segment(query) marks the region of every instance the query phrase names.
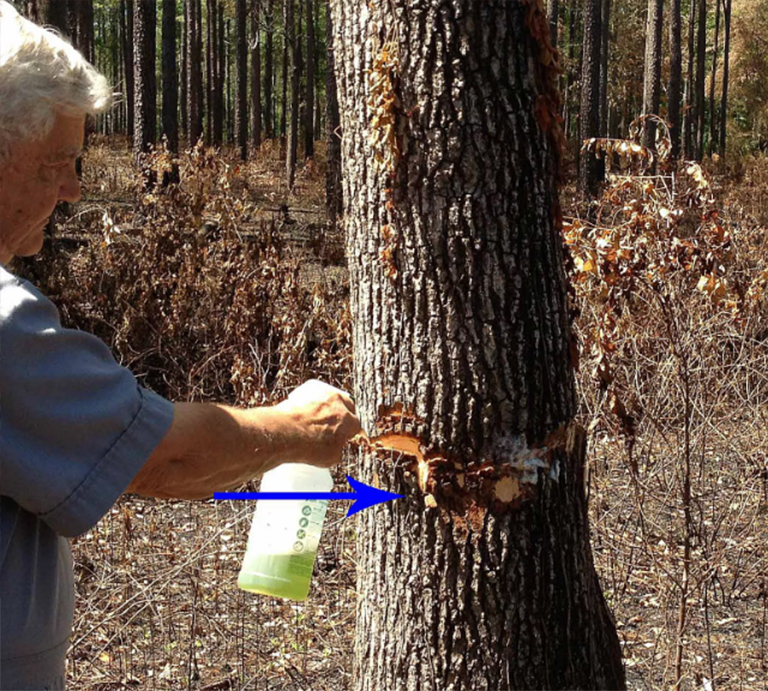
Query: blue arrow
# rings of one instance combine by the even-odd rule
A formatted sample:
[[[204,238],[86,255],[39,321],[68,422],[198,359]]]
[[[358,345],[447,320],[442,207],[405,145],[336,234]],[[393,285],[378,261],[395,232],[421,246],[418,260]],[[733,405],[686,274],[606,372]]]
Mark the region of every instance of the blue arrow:
[[[379,489],[358,481],[347,475],[347,481],[356,492],[347,493],[319,492],[224,492],[214,493],[214,499],[221,500],[354,500],[348,511],[347,518],[365,509],[377,504],[400,498],[404,496]]]

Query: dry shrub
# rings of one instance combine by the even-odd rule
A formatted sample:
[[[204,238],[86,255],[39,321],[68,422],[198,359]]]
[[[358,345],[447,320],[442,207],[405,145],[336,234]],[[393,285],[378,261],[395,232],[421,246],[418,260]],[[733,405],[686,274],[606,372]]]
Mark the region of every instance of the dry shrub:
[[[308,263],[317,261],[310,255],[292,251],[274,219],[261,220],[234,173],[236,168],[208,149],[197,147],[181,160],[181,184],[163,189],[159,186],[140,195],[133,210],[110,204],[92,219],[99,227],[78,228],[83,245],[74,253],[63,252],[57,243],[27,268],[27,273],[59,305],[65,323],[97,334],[146,386],[174,400],[217,400],[239,405],[255,405],[281,395],[313,375],[341,386],[348,386],[350,324],[343,277],[327,281],[321,272],[313,285],[306,280]],[[162,149],[147,161],[160,180],[173,161]]]
[[[628,172],[613,176],[591,222],[573,218],[564,229],[573,260],[572,279],[582,357],[579,379],[585,421],[591,433],[589,486],[595,554],[607,596],[616,613],[630,680],[648,688],[739,688],[738,684],[766,678],[765,613],[768,525],[768,432],[765,421],[768,386],[768,323],[765,294],[768,260],[762,238],[764,229],[737,221],[717,203],[710,179],[697,164],[682,164],[678,170],[662,159],[659,175],[648,175],[650,158],[633,159]],[[619,145],[604,142],[603,149],[621,153]]]

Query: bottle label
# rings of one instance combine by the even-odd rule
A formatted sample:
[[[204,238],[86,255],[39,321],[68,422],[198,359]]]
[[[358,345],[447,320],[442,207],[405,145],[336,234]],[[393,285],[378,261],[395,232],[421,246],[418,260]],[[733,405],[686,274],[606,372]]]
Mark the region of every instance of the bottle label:
[[[328,501],[312,500],[304,501],[283,501],[259,502],[249,536],[247,550],[250,554],[290,554],[299,555],[317,552],[322,526],[327,509]]]

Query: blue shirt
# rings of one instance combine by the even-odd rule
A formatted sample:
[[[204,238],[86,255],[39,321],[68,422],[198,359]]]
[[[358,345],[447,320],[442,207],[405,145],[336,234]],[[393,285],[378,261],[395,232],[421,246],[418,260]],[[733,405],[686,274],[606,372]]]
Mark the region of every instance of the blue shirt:
[[[139,386],[131,373],[117,364],[105,344],[88,333],[62,328],[56,307],[28,282],[19,279],[0,266],[0,690],[64,688],[64,663],[73,621],[74,584],[69,539],[91,529],[125,490],[167,432],[173,419],[173,403]]]

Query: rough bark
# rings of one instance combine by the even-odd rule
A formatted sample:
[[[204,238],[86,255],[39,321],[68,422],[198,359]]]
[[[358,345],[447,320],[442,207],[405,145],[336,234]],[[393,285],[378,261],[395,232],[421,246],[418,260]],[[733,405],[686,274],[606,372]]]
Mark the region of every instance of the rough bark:
[[[155,74],[156,26],[156,0],[134,0],[134,80],[136,85],[133,147],[134,157],[140,164],[144,156],[156,142],[156,78]],[[147,186],[153,184],[154,176],[146,170],[145,179]]]
[[[663,11],[663,0],[648,0],[645,52],[644,71],[643,115],[658,115],[659,111],[661,91],[662,45]],[[651,118],[645,121],[644,144],[647,148],[656,149],[656,123]]]
[[[584,434],[574,423],[575,400],[556,178],[561,141],[557,71],[548,52],[548,23],[538,4],[504,0],[377,0],[361,3],[332,0],[336,70],[344,134],[342,145],[355,351],[356,396],[364,427],[374,441],[359,453],[363,480],[406,496],[401,500],[360,514],[355,685],[359,691],[492,691],[553,688],[623,689],[624,685],[619,643],[592,564],[583,484]],[[377,448],[376,438],[384,446],[400,446],[402,453]]]
[[[335,59],[333,21],[329,7],[326,22],[327,66],[326,73],[326,107],[327,141],[326,200],[330,223],[335,226],[343,215],[343,205],[340,119],[335,72]]]
[[[168,150],[174,154],[178,153],[179,144],[178,131],[178,80],[176,58],[176,0],[162,0],[162,84],[163,90],[162,113],[162,125],[163,133],[167,140]],[[172,170],[164,175],[164,184],[175,183],[179,182],[179,172],[178,165],[174,164]]]
[[[682,29],[681,0],[671,0],[669,28],[670,63],[670,73],[668,87],[668,121],[670,130],[671,146],[671,155],[674,160],[680,156],[681,142],[681,108],[682,86]]]
[[[711,157],[715,151],[717,139],[717,109],[715,97],[715,89],[717,72],[719,45],[719,38],[721,18],[721,7],[720,0],[715,0],[716,10],[714,44],[710,83],[710,87],[708,100],[709,118],[708,155]]]
[[[580,137],[582,141],[600,136],[599,106],[600,102],[600,62],[602,42],[602,15],[601,0],[584,0],[583,11],[583,43],[580,119]],[[592,153],[584,153],[580,156],[579,177],[579,188],[583,196],[594,196],[597,192],[601,168],[600,163]]]

